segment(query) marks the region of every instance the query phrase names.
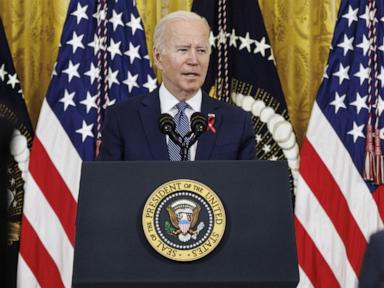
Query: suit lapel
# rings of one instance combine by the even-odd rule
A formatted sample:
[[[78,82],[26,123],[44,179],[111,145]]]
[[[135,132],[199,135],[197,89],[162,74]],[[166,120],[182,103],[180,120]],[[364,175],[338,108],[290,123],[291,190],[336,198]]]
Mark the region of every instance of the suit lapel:
[[[143,98],[139,112],[143,126],[144,132],[154,160],[169,160],[168,151],[166,143],[166,137],[160,131],[159,126],[160,106],[160,102],[159,98],[158,89]]]
[[[203,91],[203,95],[201,111],[206,117],[210,113],[215,114],[215,121],[214,126],[217,132],[215,133],[209,130],[201,135],[198,141],[196,155],[195,160],[209,160],[216,142],[218,132],[221,126],[222,120],[220,113],[217,113],[218,109],[220,106],[220,102],[213,99],[205,93]]]

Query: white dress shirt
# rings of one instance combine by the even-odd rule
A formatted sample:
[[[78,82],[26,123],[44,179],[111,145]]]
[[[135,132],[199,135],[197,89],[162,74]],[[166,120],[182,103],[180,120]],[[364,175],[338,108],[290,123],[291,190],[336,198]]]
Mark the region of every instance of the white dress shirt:
[[[173,117],[177,114],[177,110],[176,106],[180,101],[176,97],[172,95],[166,87],[162,83],[159,90],[160,108],[162,113],[168,113]],[[188,118],[190,124],[191,115],[195,112],[201,112],[202,94],[201,89],[195,94],[195,95],[185,102],[190,106],[185,109],[185,113]],[[190,160],[193,161],[195,160],[197,146],[197,142],[193,144],[189,151],[190,151]],[[169,138],[167,135],[167,144],[169,140]]]

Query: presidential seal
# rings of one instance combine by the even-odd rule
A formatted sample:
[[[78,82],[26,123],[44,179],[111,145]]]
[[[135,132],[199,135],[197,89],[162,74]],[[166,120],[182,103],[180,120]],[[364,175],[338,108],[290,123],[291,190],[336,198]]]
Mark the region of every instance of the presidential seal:
[[[221,201],[215,192],[205,185],[197,181],[186,179],[179,179],[165,183],[156,189],[149,197],[145,204],[143,211],[142,220],[144,233],[150,245],[160,254],[172,260],[179,261],[193,261],[205,256],[214,250],[222,239],[225,230],[226,220],[224,207]]]

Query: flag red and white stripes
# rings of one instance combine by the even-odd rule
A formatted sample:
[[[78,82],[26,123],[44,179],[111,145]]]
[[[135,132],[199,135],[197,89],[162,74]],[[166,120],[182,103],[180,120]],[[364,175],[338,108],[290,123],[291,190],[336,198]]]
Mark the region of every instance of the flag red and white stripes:
[[[315,104],[312,113],[307,135],[301,151],[301,158],[300,173],[296,198],[295,221],[298,254],[301,275],[312,283],[313,287],[356,287],[363,257],[369,236],[383,226],[378,207],[374,198],[356,167],[344,145],[316,103]],[[301,280],[301,287],[305,287]]]
[[[70,287],[72,279],[73,251],[75,236],[76,201],[79,187],[81,165],[82,161],[72,143],[46,101],[44,101],[41,111],[31,154],[30,167],[30,176],[27,183],[23,216],[23,225],[21,238],[20,255],[19,259],[23,264],[18,266],[18,287],[36,287],[36,283],[43,287]]]

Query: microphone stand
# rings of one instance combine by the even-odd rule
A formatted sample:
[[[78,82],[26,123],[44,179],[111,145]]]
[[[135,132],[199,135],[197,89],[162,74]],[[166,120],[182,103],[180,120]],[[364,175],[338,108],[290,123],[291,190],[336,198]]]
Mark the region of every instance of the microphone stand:
[[[192,137],[190,136],[194,133],[191,131],[190,131],[184,136],[180,136],[181,140],[179,145],[180,149],[181,162],[182,161],[188,161],[188,153],[190,148],[196,141],[195,137],[194,136]]]
[[[191,117],[191,126],[192,130],[187,133],[184,137],[181,137],[180,149],[181,161],[188,161],[188,154],[189,150],[197,140],[202,133],[206,130],[207,126],[207,122],[205,118],[200,112],[195,112]],[[188,139],[188,141],[185,140]]]
[[[185,136],[181,138],[183,139],[182,140],[180,148],[181,161],[188,161],[188,153],[190,146],[189,146],[187,141],[186,140],[187,137]]]
[[[180,136],[181,140],[180,145],[180,151],[181,161],[188,161],[188,153],[191,146],[191,139],[195,138],[190,136],[194,133],[191,131],[190,131],[184,136]],[[192,144],[196,141],[195,139]],[[186,140],[189,138],[189,141]]]

